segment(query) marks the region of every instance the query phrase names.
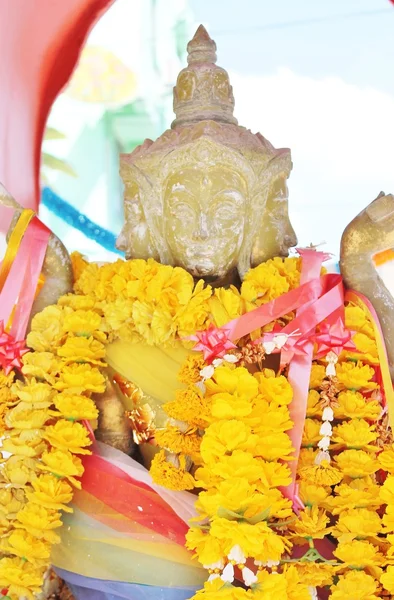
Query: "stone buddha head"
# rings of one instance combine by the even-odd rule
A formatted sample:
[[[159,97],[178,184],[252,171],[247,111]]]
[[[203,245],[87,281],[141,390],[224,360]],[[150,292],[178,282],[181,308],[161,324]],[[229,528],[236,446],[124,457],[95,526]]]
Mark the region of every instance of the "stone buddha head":
[[[236,268],[241,276],[253,265],[274,256],[287,255],[288,249],[296,244],[296,238],[288,217],[287,180],[291,170],[290,150],[284,149],[276,150],[261,134],[254,134],[239,125],[233,115],[234,100],[228,74],[216,64],[216,44],[201,25],[188,46],[188,65],[179,75],[174,91],[174,110],[176,117],[171,128],[155,141],[147,140],[130,154],[121,156],[121,173],[125,188],[125,212],[126,222],[118,241],[118,247],[126,252],[128,258],[146,258],[153,256],[163,263],[182,266],[196,277],[202,277],[208,280],[222,279]]]

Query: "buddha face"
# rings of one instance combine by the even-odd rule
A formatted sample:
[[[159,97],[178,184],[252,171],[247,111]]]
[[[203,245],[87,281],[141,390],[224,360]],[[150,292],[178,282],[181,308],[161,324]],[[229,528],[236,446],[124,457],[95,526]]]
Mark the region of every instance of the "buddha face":
[[[145,217],[142,206],[139,185],[134,181],[127,183],[125,189],[124,209],[125,213],[125,223],[118,237],[116,246],[119,250],[124,251],[127,259],[134,259],[141,258],[146,259],[150,257],[157,258],[157,253],[151,238],[151,235]]]
[[[270,188],[262,217],[262,222],[257,234],[252,250],[251,263],[253,267],[267,260],[277,256],[288,256],[289,249],[297,245],[297,238],[289,218],[288,209],[288,197],[287,178],[285,175],[276,179]]]
[[[248,195],[246,182],[240,175],[221,165],[203,168],[199,165],[180,170],[168,177],[164,193],[164,234],[175,264],[184,268],[196,277],[213,278],[223,277],[236,266],[244,234]]]

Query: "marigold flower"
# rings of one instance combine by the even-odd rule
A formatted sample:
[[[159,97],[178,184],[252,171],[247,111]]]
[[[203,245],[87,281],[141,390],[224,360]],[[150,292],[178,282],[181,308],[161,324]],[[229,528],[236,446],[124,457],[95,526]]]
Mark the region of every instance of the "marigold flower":
[[[11,389],[13,394],[15,394],[19,399],[25,403],[32,404],[32,408],[41,409],[48,407],[52,404],[55,393],[51,386],[46,383],[41,383],[32,378],[30,382],[24,385],[23,383],[19,381],[14,384]]]
[[[179,468],[168,461],[164,450],[163,450],[156,454],[151,464],[150,473],[154,482],[168,489],[180,491],[181,490],[192,490],[195,486],[195,481],[191,474],[186,471],[186,462],[184,457],[180,456],[178,457],[179,463]]]
[[[263,435],[264,437],[259,438],[254,449],[254,454],[268,461],[274,461],[281,458],[286,459],[292,454],[293,450],[292,442],[287,434],[280,432]]]
[[[207,304],[214,323],[217,327],[221,327],[225,325],[242,314],[242,304],[240,295],[237,289],[233,285],[229,289],[223,288],[219,288],[215,289],[213,294],[209,299]]]
[[[40,429],[44,426],[46,422],[52,418],[52,411],[45,408],[37,409],[36,410],[31,408],[31,404],[26,404],[22,402],[18,405],[9,411],[5,417],[5,423],[9,429],[22,430],[31,430]]]
[[[330,532],[330,528],[327,527],[329,520],[324,510],[319,509],[316,505],[312,507],[306,507],[300,514],[297,520],[289,526],[290,529],[293,533],[295,538],[302,538],[307,540],[314,539],[322,539]]]
[[[299,485],[298,494],[303,503],[308,507],[317,506],[323,506],[326,500],[329,496],[331,491],[330,488],[325,487],[316,485],[307,481],[300,480]]]
[[[306,418],[304,428],[302,442],[302,447],[313,447],[317,445],[322,436],[320,433],[320,429],[322,425],[322,423],[316,419]]]
[[[352,340],[356,346],[356,350],[343,352],[347,358],[356,358],[361,359],[365,362],[373,364],[378,364],[379,360],[378,355],[377,345],[375,339],[372,339],[364,333],[358,332],[353,336]]]
[[[219,462],[210,464],[210,471],[221,479],[240,478],[245,478],[249,483],[253,483],[259,480],[264,470],[264,462],[256,458],[249,452],[242,450],[236,450],[230,455],[226,455],[222,456]]]
[[[8,595],[12,598],[26,598],[29,600],[34,600],[36,594],[40,592],[43,581],[44,569],[37,569],[30,563],[18,557],[4,557],[0,559],[0,580],[3,587],[8,590]]]
[[[394,594],[394,566],[388,566],[385,573],[383,573],[380,579],[380,581],[383,586],[390,594]]]
[[[305,480],[318,486],[326,486],[324,487],[335,485],[341,481],[344,475],[339,470],[332,466],[327,461],[323,461],[318,465],[304,466],[298,469],[300,477]]]
[[[210,286],[204,287],[204,283],[201,279],[197,284],[192,296],[187,304],[179,309],[175,317],[175,325],[179,338],[185,338],[196,332],[205,328],[209,312],[208,301],[211,295],[212,291]]]
[[[373,425],[369,425],[364,419],[356,419],[341,424],[335,427],[333,431],[333,440],[340,446],[352,449],[367,449],[377,451],[377,447],[370,444],[378,438],[378,436]]]
[[[297,600],[310,600],[311,596],[307,586],[300,578],[295,566],[291,565],[290,567],[286,568],[283,573],[270,573],[264,569],[258,573],[258,589],[261,589],[261,598],[265,600],[276,600],[280,599]]]
[[[186,535],[186,547],[190,550],[194,551],[201,564],[206,565],[210,565],[218,562],[225,557],[223,549],[223,545],[220,540],[213,537],[208,533],[206,533],[199,528],[191,527]]]
[[[347,329],[358,332],[363,333],[369,337],[370,339],[374,339],[374,331],[372,323],[368,319],[367,315],[361,307],[350,304],[345,307],[345,324]]]
[[[24,506],[26,498],[25,497],[24,490],[19,488],[0,488],[0,511],[4,513],[7,517],[10,514],[15,514]]]
[[[20,528],[26,531],[34,537],[38,539],[42,539],[51,544],[60,543],[60,538],[53,530],[62,526],[62,522],[60,519],[60,513],[49,510],[42,506],[32,503],[34,504],[28,504],[17,513],[16,518],[15,527]]]
[[[103,366],[107,364],[101,360],[105,357],[105,346],[100,342],[91,337],[78,337],[69,336],[64,345],[60,346],[57,351],[58,356],[64,359],[66,363],[74,362],[81,363],[88,363]]]
[[[57,409],[66,419],[75,420],[93,420],[98,418],[98,410],[93,400],[84,396],[74,395],[70,395],[66,393],[62,393],[55,396],[54,403]]]
[[[336,572],[336,567],[327,563],[321,563],[305,561],[296,563],[295,567],[300,577],[300,580],[304,582],[307,586],[314,587],[321,587],[331,585],[334,576]]]
[[[290,286],[286,278],[282,276],[272,263],[261,263],[259,266],[248,271],[244,278],[241,288],[241,295],[245,300],[258,306],[276,298],[287,292]]]
[[[79,295],[72,293],[59,297],[57,304],[62,307],[66,306],[76,311],[80,310],[82,311],[86,311],[94,309],[95,305],[95,301],[91,296],[83,295]]]
[[[2,388],[6,387],[10,387],[14,380],[15,374],[12,370],[7,376],[4,371],[1,367],[0,370],[0,387]],[[26,354],[23,358],[24,361],[24,359],[27,355]]]
[[[373,369],[368,365],[364,365],[360,360],[358,363],[348,362],[339,363],[336,368],[337,377],[339,382],[345,387],[351,390],[368,389],[376,389],[379,385],[376,383],[371,381],[375,373]]]
[[[97,368],[93,368],[87,364],[73,364],[64,367],[54,387],[59,391],[63,391],[67,390],[70,394],[81,394],[84,392],[101,393],[105,391],[105,379],[101,372]]]
[[[335,457],[338,467],[344,474],[352,478],[366,477],[365,476],[375,473],[379,468],[379,464],[375,457],[362,450],[351,449],[344,451]]]
[[[245,417],[244,422],[252,427],[254,432],[263,437],[268,434],[288,431],[292,429],[293,425],[288,408],[286,405],[281,406],[275,402],[268,403],[268,402],[257,397],[254,402],[254,405],[252,411],[249,416]]]
[[[50,544],[36,538],[25,531],[19,530],[15,530],[7,539],[7,547],[9,552],[14,555],[25,559],[34,564],[40,565],[43,560],[49,559],[50,555]]]
[[[74,281],[78,281],[82,273],[86,268],[90,266],[89,262],[85,260],[82,254],[78,252],[72,252],[71,255],[71,260],[74,278]],[[99,266],[93,265],[97,268]]]
[[[200,372],[205,365],[205,362],[202,353],[195,353],[195,352],[188,355],[179,372],[178,373],[178,380],[182,383],[188,385],[199,382],[201,378]]]
[[[333,535],[341,542],[345,543],[350,542],[355,539],[364,539],[377,536],[381,529],[381,520],[379,516],[375,511],[369,510],[366,508],[360,508],[356,509],[351,509],[341,512],[338,520],[333,529]]]
[[[64,320],[62,324],[62,332],[88,338],[93,336],[96,331],[100,329],[101,323],[101,317],[96,312],[89,310],[77,310],[69,313],[64,316]]]
[[[350,571],[340,576],[337,584],[331,587],[331,591],[330,600],[373,600],[380,597],[374,593],[377,592],[377,585],[375,579],[371,576],[360,571]]]
[[[31,325],[31,330],[27,337],[27,345],[34,350],[38,352],[44,352],[51,351],[57,344],[61,337],[62,325],[64,315],[62,307],[57,306],[49,306],[33,317]]]
[[[216,419],[242,419],[248,416],[252,411],[252,405],[249,399],[243,396],[239,397],[235,394],[223,392],[222,393],[218,393],[211,396],[211,403],[212,401],[211,410],[212,416]]]
[[[167,415],[173,419],[186,422],[190,425],[202,429],[206,428],[210,419],[211,400],[204,397],[200,390],[195,385],[182,390],[176,390],[175,395],[175,400],[165,404],[163,408]]]
[[[68,451],[75,454],[90,454],[90,451],[85,448],[92,443],[87,430],[82,424],[60,419],[55,424],[45,428],[44,437],[51,445],[53,447],[63,451]]]
[[[321,417],[323,410],[321,404],[319,391],[312,389],[309,392],[308,396],[307,411],[306,416],[310,418],[317,417]]]
[[[7,482],[19,486],[25,486],[28,482],[32,482],[36,477],[36,462],[32,458],[21,456],[10,456],[7,460],[3,468],[2,474]]]
[[[384,526],[385,532],[394,532],[394,505],[390,505],[386,507],[386,510],[384,516],[383,514],[382,522]]]
[[[45,451],[47,447],[42,438],[41,432],[35,431],[22,431],[21,433],[17,433],[3,439],[2,449],[12,455],[22,456],[29,458],[35,458],[41,455],[43,451]]]
[[[245,401],[250,401],[258,395],[258,381],[250,374],[246,368],[242,367],[235,368],[225,365],[217,368],[215,371],[213,378],[206,381],[206,391],[207,395],[216,397],[217,394],[227,393]]]
[[[157,444],[163,448],[176,454],[187,454],[195,463],[200,461],[200,446],[202,438],[194,430],[183,432],[181,432],[177,427],[168,425],[165,429],[157,430],[155,434],[155,440]]]
[[[378,456],[378,460],[382,469],[391,474],[394,474],[394,443],[390,447],[386,447]]]
[[[200,449],[201,455],[206,464],[216,463],[219,458],[235,450],[252,450],[258,440],[258,436],[252,434],[250,427],[246,426],[243,422],[235,420],[219,421],[214,423],[207,428],[203,437]]]
[[[352,540],[354,541],[347,543],[339,543],[333,554],[348,567],[352,569],[362,570],[368,567],[373,567],[382,565],[384,561],[384,557],[380,554],[375,546],[367,541]]]
[[[257,485],[256,487],[259,492],[259,494],[253,498],[249,505],[245,510],[244,514],[245,518],[252,519],[257,519],[258,516],[261,520],[266,519],[285,519],[293,515],[291,501],[284,497],[278,489],[270,489],[268,490],[262,486]]]
[[[380,489],[379,495],[382,502],[389,505],[394,505],[394,475],[389,475],[386,479],[383,485]]]
[[[57,511],[62,510],[66,512],[72,512],[72,509],[67,506],[72,500],[73,494],[72,487],[65,481],[60,479],[53,475],[48,474],[44,474],[32,481],[32,491],[26,490],[26,496],[29,501],[51,510]]]
[[[260,468],[260,483],[259,487],[269,489],[289,485],[291,481],[291,475],[289,467],[284,463],[274,461],[270,462],[262,460],[259,460]]]
[[[337,400],[338,405],[335,409],[335,417],[338,418],[352,418],[350,419],[362,418],[370,420],[376,420],[379,416],[381,412],[381,407],[378,401],[370,399],[367,401],[361,393],[354,391],[348,390],[340,393]]]
[[[53,449],[49,452],[42,453],[42,462],[37,465],[39,469],[46,471],[58,477],[63,477],[69,480],[76,488],[80,489],[82,484],[74,477],[81,477],[84,471],[81,460],[76,456],[69,452],[65,452],[57,449]]]
[[[241,516],[252,501],[260,496],[256,491],[255,486],[249,484],[248,480],[241,478],[232,478],[219,483],[217,487],[200,493],[196,502],[196,507],[199,513],[203,517],[212,517],[218,515],[220,509],[228,510],[237,513]]]
[[[326,377],[326,369],[324,366],[317,363],[313,363],[311,371],[309,387],[311,389],[319,389],[323,382]]]
[[[40,381],[45,381],[51,384],[54,382],[54,378],[61,368],[62,364],[51,352],[29,352],[23,356],[22,363],[23,361],[22,374],[33,377]]]
[[[300,286],[300,279],[302,259],[299,257],[288,257],[284,258],[280,257],[274,257],[273,259],[269,259],[265,264],[272,265],[276,268],[280,275],[286,278],[288,282],[291,290]]]
[[[211,524],[210,534],[222,543],[226,554],[228,554],[235,545],[239,545],[246,557],[253,557],[257,560],[265,561],[268,560],[279,560],[285,549],[285,545],[282,539],[275,533],[271,529],[264,520],[254,525],[245,522],[231,521],[224,518],[215,518]]]
[[[379,497],[379,486],[372,484],[367,487],[362,479],[355,479],[351,485],[345,484],[343,483],[335,488],[335,496],[331,497],[326,501],[331,512],[335,515],[339,514],[345,510],[361,508],[378,508],[382,502]],[[361,487],[353,487],[353,484],[361,481]]]
[[[283,375],[275,376],[275,372],[269,369],[264,369],[264,371],[256,373],[255,376],[259,384],[258,390],[261,396],[267,402],[274,402],[280,405],[288,405],[292,401],[293,395],[293,390],[287,379]]]

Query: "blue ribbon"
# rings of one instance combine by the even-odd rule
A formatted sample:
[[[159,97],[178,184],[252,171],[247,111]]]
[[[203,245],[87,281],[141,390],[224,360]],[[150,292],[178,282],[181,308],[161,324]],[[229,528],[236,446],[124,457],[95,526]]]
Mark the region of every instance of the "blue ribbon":
[[[60,197],[48,187],[44,187],[42,191],[41,200],[42,204],[52,213],[82,233],[88,238],[93,240],[98,244],[107,250],[116,254],[123,256],[123,252],[119,251],[116,247],[116,236],[111,232],[103,228],[96,224]]]
[[[77,600],[184,600],[188,600],[195,594],[198,588],[194,587],[162,587],[130,583],[117,582],[86,577],[57,568],[56,572],[60,578],[64,580],[73,593]]]

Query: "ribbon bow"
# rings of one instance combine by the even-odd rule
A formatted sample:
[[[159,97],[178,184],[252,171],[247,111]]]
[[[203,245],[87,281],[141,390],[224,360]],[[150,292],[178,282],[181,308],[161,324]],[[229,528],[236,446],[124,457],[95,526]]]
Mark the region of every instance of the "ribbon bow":
[[[29,351],[25,345],[25,341],[15,341],[13,337],[4,330],[4,322],[0,320],[0,365],[7,376],[14,368],[21,369],[22,365],[21,358]]]
[[[355,350],[356,346],[352,340],[352,332],[345,327],[342,319],[340,317],[333,325],[325,322],[320,325],[320,331],[313,337],[313,341],[318,345],[314,356],[318,359],[321,358],[332,352],[338,356],[344,350]]]
[[[222,358],[227,354],[229,350],[236,348],[236,346],[229,338],[229,331],[210,325],[207,330],[198,332],[196,335],[191,337],[190,339],[197,342],[193,349],[196,351],[203,351],[204,360],[209,364],[216,358]]]

